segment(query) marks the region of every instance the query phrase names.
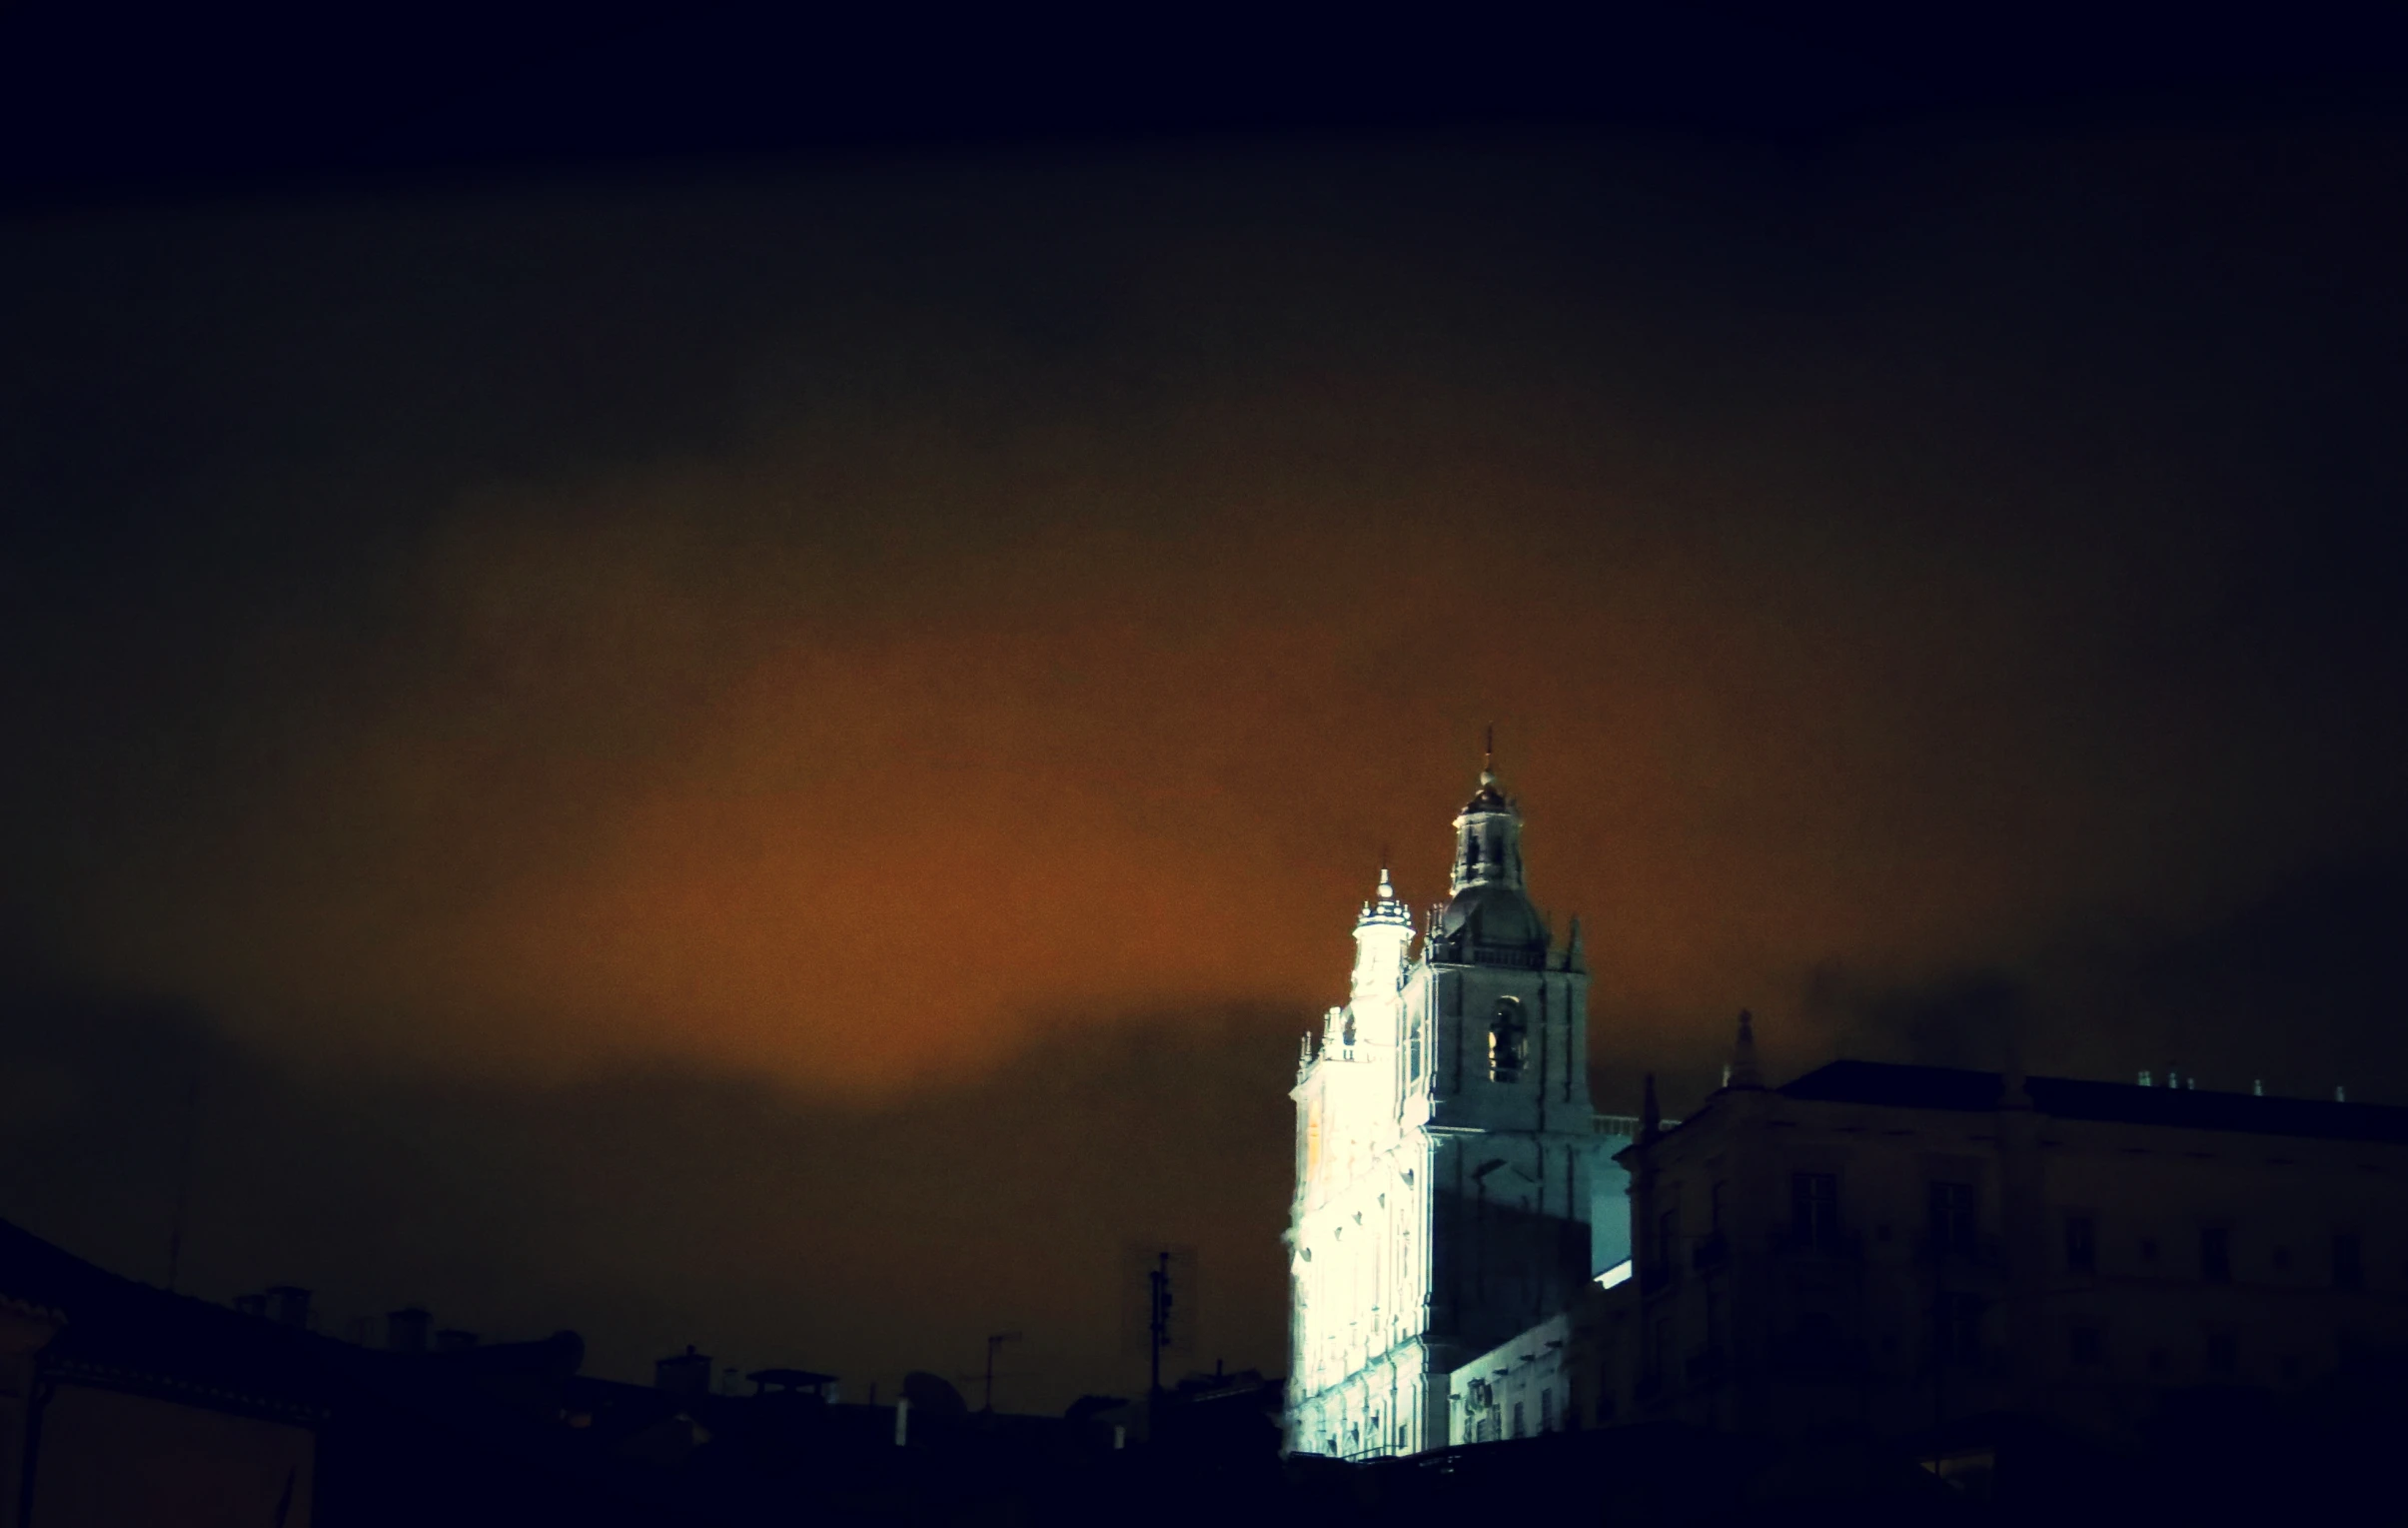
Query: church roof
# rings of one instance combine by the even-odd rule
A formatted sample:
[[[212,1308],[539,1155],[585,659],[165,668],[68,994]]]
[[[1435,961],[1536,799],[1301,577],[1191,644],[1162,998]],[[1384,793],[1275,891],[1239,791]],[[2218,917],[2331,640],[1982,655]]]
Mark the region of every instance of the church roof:
[[[1495,881],[1467,886],[1450,900],[1438,919],[1434,935],[1442,941],[1460,936],[1473,945],[1546,949],[1551,939],[1544,920],[1525,894],[1517,888]]]
[[[2035,1111],[2054,1117],[2333,1139],[2408,1142],[2408,1107],[2158,1087],[2092,1080],[2033,1076],[2024,1085]],[[1780,1094],[1796,1099],[1986,1112],[1998,1109],[2005,1082],[1998,1072],[1839,1059],[1779,1087]]]

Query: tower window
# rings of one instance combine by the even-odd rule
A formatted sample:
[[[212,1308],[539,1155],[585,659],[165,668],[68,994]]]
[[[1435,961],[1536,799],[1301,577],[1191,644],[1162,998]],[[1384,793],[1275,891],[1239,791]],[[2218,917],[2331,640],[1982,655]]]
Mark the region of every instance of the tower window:
[[[1516,998],[1499,999],[1491,1022],[1489,1055],[1491,1079],[1500,1082],[1518,1082],[1527,1059],[1527,1027],[1520,1013],[1521,1004]]]

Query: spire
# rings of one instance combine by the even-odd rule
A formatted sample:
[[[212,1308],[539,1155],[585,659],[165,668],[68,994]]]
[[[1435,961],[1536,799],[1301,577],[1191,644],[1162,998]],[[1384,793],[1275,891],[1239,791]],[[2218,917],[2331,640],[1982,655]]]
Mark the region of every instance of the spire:
[[[1642,1107],[1640,1115],[1638,1140],[1642,1143],[1652,1142],[1661,1134],[1662,1120],[1654,1073],[1650,1072],[1644,1076]]]
[[[1502,884],[1519,890],[1523,883],[1518,811],[1499,786],[1494,767],[1493,725],[1488,732],[1478,786],[1455,820],[1459,840],[1451,876],[1451,891],[1459,893],[1471,885]]]
[[[1743,1009],[1740,1014],[1732,1061],[1725,1085],[1727,1089],[1762,1089],[1763,1081],[1759,1066],[1751,1011]]]
[[[1358,932],[1373,924],[1392,925],[1410,935],[1411,919],[1409,909],[1397,895],[1384,854],[1374,898],[1362,905],[1357,924]]]

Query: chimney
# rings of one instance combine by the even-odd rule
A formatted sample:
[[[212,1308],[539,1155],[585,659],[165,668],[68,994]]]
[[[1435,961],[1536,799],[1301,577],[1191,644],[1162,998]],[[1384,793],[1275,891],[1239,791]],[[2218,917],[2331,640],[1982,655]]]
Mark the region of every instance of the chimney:
[[[434,1348],[437,1353],[459,1352],[476,1347],[480,1339],[476,1332],[459,1329],[444,1329],[434,1333]]]
[[[698,1353],[689,1343],[682,1354],[655,1360],[655,1388],[676,1399],[688,1401],[702,1397],[709,1392],[712,1371],[710,1355]]]
[[[406,1353],[422,1353],[428,1351],[432,1314],[421,1307],[410,1307],[387,1313],[387,1346],[392,1351]]]
[[[308,1328],[310,1315],[311,1291],[297,1286],[275,1286],[266,1291],[269,1318],[281,1325],[298,1328]]]
[[[1731,1064],[1727,1069],[1725,1083],[1728,1088],[1756,1090],[1763,1089],[1763,1080],[1759,1065],[1751,1011],[1743,1009],[1738,1017],[1737,1032]]]

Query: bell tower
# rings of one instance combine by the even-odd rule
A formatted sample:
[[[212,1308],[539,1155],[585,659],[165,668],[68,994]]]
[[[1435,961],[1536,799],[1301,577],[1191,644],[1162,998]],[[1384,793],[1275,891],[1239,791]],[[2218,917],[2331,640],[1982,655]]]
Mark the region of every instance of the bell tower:
[[[1590,1272],[1591,1190],[1600,1155],[1587,1083],[1587,971],[1577,935],[1561,949],[1525,889],[1520,808],[1500,787],[1491,757],[1456,819],[1449,901],[1432,911],[1418,940],[1387,870],[1359,915],[1348,1004],[1330,1010],[1317,1043],[1308,1035],[1298,1071],[1298,1182],[1291,1215],[1292,1341],[1286,1436],[1290,1450],[1352,1457],[1419,1452],[1448,1442],[1448,1376],[1453,1367],[1564,1308]]]

